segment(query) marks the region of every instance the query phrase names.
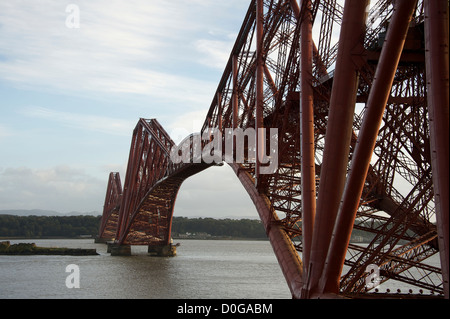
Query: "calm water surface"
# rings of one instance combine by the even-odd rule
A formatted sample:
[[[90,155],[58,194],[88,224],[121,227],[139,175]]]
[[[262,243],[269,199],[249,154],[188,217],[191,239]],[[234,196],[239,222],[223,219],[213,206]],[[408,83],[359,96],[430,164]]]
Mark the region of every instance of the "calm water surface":
[[[40,247],[95,248],[100,256],[0,256],[0,298],[157,298],[184,299],[227,298],[290,299],[291,295],[269,242],[263,241],[175,240],[180,243],[177,258],[160,258],[147,256],[147,247],[132,246],[133,257],[113,257],[106,253],[106,244],[94,244],[92,239],[81,240],[11,240],[11,244],[19,242],[34,242]],[[80,270],[80,289],[68,289],[65,282],[70,273],[66,273],[66,265],[77,264]]]
[[[11,298],[72,298],[150,299],[291,299],[290,293],[269,241],[199,240],[175,240],[181,244],[177,251],[178,255],[173,258],[161,258],[148,256],[146,246],[132,246],[132,257],[114,257],[107,253],[105,244],[95,244],[92,239],[77,240],[11,240],[11,244],[21,242],[33,242],[42,247],[95,248],[100,255],[94,256],[0,256],[0,299]],[[80,270],[80,289],[70,289],[66,287],[66,278],[71,274],[66,271],[66,267],[72,264],[78,265]],[[412,287],[396,282],[385,282],[380,287],[380,292],[389,289],[393,292],[400,288],[404,292],[411,288],[417,294],[417,287]],[[434,255],[429,264],[439,267],[439,257]]]

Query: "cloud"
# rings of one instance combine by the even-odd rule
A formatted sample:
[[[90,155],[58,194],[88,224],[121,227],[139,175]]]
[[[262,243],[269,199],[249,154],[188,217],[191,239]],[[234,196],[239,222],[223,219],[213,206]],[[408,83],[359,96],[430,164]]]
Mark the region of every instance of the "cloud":
[[[28,209],[43,208],[61,212],[80,211],[89,211],[96,210],[101,211],[104,198],[106,182],[92,177],[83,170],[65,166],[58,166],[53,168],[43,169],[33,169],[24,167],[0,169],[0,209]]]
[[[174,142],[178,144],[186,137],[191,134],[200,132],[205,120],[208,109],[193,111],[184,113],[172,118],[170,122],[167,127],[164,127]]]
[[[0,51],[3,57],[0,61],[0,79],[28,88],[90,93],[137,94],[169,99],[179,96],[180,100],[197,102],[205,100],[211,93],[205,94],[205,87],[213,90],[215,85],[180,73],[174,74],[160,67],[167,64],[169,70],[171,65],[183,62],[179,50],[190,46],[189,41],[185,40],[187,32],[193,32],[200,27],[185,14],[189,1],[182,1],[175,4],[163,0],[149,1],[79,1],[80,15],[80,29],[70,29],[65,26],[66,16],[65,3],[47,0],[39,1],[24,0],[13,4],[9,2],[0,2]]]
[[[118,165],[109,164],[101,168],[103,173],[94,175],[87,170],[65,165],[61,165],[48,168],[11,167],[0,169],[0,209],[41,209],[52,210],[64,213],[75,211],[87,212],[92,211],[102,211],[102,207],[106,190],[109,171],[120,172],[122,186],[125,181],[126,163]],[[186,180],[183,184],[178,195],[174,212],[176,216],[197,217],[258,217],[256,210],[248,195],[231,169],[227,164],[222,167],[213,167]]]
[[[7,127],[3,125],[0,125],[0,140],[1,140],[8,137],[12,136],[13,134],[12,130]]]
[[[83,210],[101,210],[109,171],[120,171],[123,183],[130,137],[139,117],[157,117],[172,137],[179,134],[179,141],[189,134],[200,130],[206,115],[235,38],[246,12],[249,3],[239,0],[219,2],[208,0],[179,0],[170,2],[165,0],[100,0],[92,1],[17,0],[0,2],[0,84],[8,95],[1,108],[5,124],[0,124],[0,139],[3,149],[3,168],[0,167],[0,208],[32,209],[37,208],[62,211]],[[214,216],[214,210],[201,204],[201,196],[207,195],[212,204],[215,194],[226,197],[226,192],[236,199],[243,188],[229,189],[227,179],[212,169],[188,180],[180,199],[187,198],[186,207],[178,206],[179,211]],[[80,28],[72,29],[66,27],[66,5],[75,3],[80,8]],[[69,127],[80,131],[63,129]],[[190,201],[196,197],[200,202]]]
[[[225,40],[223,41],[219,40],[201,39],[196,41],[195,46],[199,53],[200,59],[200,63],[210,67],[218,69],[223,70],[227,63],[234,43],[234,36],[232,41],[230,36],[230,40]]]
[[[42,107],[30,107],[22,109],[20,113],[26,116],[57,122],[65,126],[71,127],[84,130],[96,131],[108,134],[124,136],[130,136],[134,127],[136,124],[136,120],[127,120],[108,117],[104,116],[100,116],[58,111]]]

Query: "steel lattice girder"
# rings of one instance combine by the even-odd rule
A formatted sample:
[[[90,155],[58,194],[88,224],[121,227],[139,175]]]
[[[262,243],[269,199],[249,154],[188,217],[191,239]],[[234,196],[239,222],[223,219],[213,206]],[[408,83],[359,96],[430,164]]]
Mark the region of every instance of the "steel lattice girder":
[[[98,237],[104,239],[111,240],[115,237],[117,229],[117,225],[119,216],[119,212],[123,193],[122,186],[119,173],[115,172],[110,174],[105,200],[102,218],[102,222],[99,229],[99,233]]]
[[[293,296],[299,298],[342,296],[363,297],[370,292],[364,284],[368,267],[374,264],[380,268],[381,281],[396,280],[448,296],[448,1],[442,1],[378,0],[367,13],[367,3],[359,0],[336,1],[290,0],[280,1],[252,0],[201,131],[206,132],[212,128],[278,128],[278,168],[274,174],[259,175],[259,163],[248,159],[243,163],[230,163],[255,204]],[[181,183],[187,178],[210,166],[206,164],[175,164],[170,162],[168,151],[173,143],[156,120],[141,120],[134,133],[116,237],[120,243],[149,244],[168,240],[174,202]],[[374,238],[366,247],[349,243],[353,229],[363,230]],[[424,259],[439,253],[441,257],[441,269],[428,265]],[[267,150],[265,143],[256,143],[257,153]]]

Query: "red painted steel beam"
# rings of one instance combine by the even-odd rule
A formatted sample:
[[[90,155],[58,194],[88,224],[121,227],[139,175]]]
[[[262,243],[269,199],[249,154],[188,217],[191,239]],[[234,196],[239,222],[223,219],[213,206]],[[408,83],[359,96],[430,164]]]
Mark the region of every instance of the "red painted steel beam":
[[[314,140],[314,112],[312,79],[313,57],[312,23],[311,0],[305,2],[304,14],[301,26],[301,59],[300,63],[301,71],[301,88],[300,111],[301,127],[300,131],[301,137],[301,164],[302,204],[302,227],[303,249],[302,257],[304,266],[309,264],[309,259],[316,206],[315,163]],[[307,269],[304,269],[305,274]]]
[[[324,76],[328,73],[326,68],[320,58],[320,54],[319,53],[316,45],[312,39],[312,44],[313,56],[315,59],[314,63],[315,62],[317,67],[320,71],[318,72],[323,76]],[[294,16],[297,19],[301,19],[300,15],[301,11],[299,5],[296,0],[290,0],[290,6]],[[310,1],[308,0],[301,0],[304,1]]]
[[[233,83],[232,104],[232,128],[235,129],[238,127],[238,106],[239,108],[238,99],[237,80],[238,74],[238,57],[235,53],[232,56],[232,79]]]
[[[135,164],[136,159],[135,156],[136,148],[140,139],[141,133],[141,126],[138,124],[134,130],[130,150],[129,157],[123,191],[122,203],[120,209],[118,224],[117,232],[115,238],[121,238],[122,232],[126,227],[128,219],[128,214],[131,198],[133,195],[134,187],[133,189],[134,184],[132,183],[133,179],[136,175],[135,171],[136,163]]]
[[[309,268],[310,270],[307,290],[311,296],[317,288],[327,254],[335,220],[338,210],[347,171],[349,150],[352,133],[353,116],[355,107],[358,76],[358,69],[353,56],[359,54],[363,47],[365,29],[366,9],[368,5],[368,0],[346,0],[344,8],[344,12],[340,34],[339,44],[327,126],[317,205]]]
[[[385,108],[389,98],[396,71],[401,57],[409,26],[417,1],[407,0],[396,0],[394,11],[388,30],[369,95],[364,118],[357,140],[356,148],[353,154],[350,171],[345,186],[332,237],[324,271],[321,281],[321,289],[323,293],[338,293],[341,273],[343,268],[348,246],[366,178],[382,121]]]
[[[259,192],[250,174],[246,171],[241,169],[239,164],[234,163],[230,165],[237,176],[253,202],[256,208],[267,234],[291,293],[293,298],[297,299],[301,298],[301,291],[303,284],[303,278],[302,263],[291,241],[286,234],[274,211],[270,201],[267,197]]]
[[[114,238],[117,228],[117,223],[122,195],[122,187],[119,173],[110,172],[108,183],[105,199],[103,213],[98,237],[101,238],[110,239]]]
[[[218,129],[222,132],[223,130],[223,126],[222,128],[223,122],[222,124],[223,116],[223,111],[222,98],[222,94],[219,92],[216,93],[217,103],[219,107],[218,122]]]
[[[147,218],[143,215],[158,215],[160,219],[165,218],[168,210],[160,211],[158,205],[153,206],[154,210],[142,212],[139,208],[148,191],[163,177],[166,172],[169,162],[169,151],[174,144],[168,135],[156,120],[150,120],[140,119],[136,127],[133,132],[133,136],[130,151],[122,201],[120,206],[119,221],[115,238],[116,243],[121,244],[128,242],[139,242],[138,236],[148,236],[150,231],[151,227],[160,227],[154,223],[144,223],[140,220]],[[146,240],[144,237],[141,244],[146,244]]]
[[[448,0],[425,0],[425,10],[426,68],[428,105],[430,129],[431,155],[437,224],[439,245],[445,297],[449,299],[449,25]]]
[[[256,184],[258,187],[260,168],[260,161],[262,160],[265,153],[265,144],[259,133],[259,129],[264,129],[264,116],[263,112],[264,106],[264,53],[263,49],[264,29],[264,0],[256,0],[256,106],[255,124],[256,138]]]

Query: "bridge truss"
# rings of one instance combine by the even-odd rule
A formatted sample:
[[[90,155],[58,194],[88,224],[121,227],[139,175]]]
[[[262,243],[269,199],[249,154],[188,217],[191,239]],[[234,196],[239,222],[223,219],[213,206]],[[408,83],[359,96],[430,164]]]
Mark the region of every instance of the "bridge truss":
[[[369,5],[369,0],[252,0],[200,133],[203,137],[201,147],[212,142],[224,148],[229,139],[225,129],[277,129],[276,147],[256,135],[255,152],[277,157],[277,168],[269,174],[262,174],[265,165],[257,159],[246,156],[243,162],[227,161],[254,202],[290,290],[294,298],[370,297],[377,288],[372,284],[370,269],[377,269],[379,282],[398,281],[448,298],[449,249],[448,244],[448,161],[448,0],[378,0]],[[123,191],[117,173],[111,173],[106,196],[100,237],[113,238],[118,245],[169,245],[173,210],[178,190],[185,179],[217,163],[194,160],[199,151],[193,134],[184,141],[191,161],[174,164],[170,155],[175,144],[157,121],[140,119],[134,131]],[[372,238],[369,244],[356,244],[350,238],[355,231],[364,231]],[[429,264],[428,260],[436,254],[440,259],[440,265]]]

